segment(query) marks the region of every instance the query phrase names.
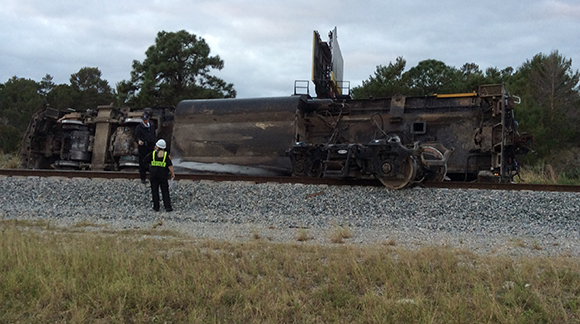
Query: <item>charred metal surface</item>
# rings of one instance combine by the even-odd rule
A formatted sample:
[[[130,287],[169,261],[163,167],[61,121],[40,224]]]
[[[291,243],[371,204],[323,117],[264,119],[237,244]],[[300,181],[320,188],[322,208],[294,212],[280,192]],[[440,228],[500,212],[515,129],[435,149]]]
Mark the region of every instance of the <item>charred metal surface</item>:
[[[378,178],[387,186],[396,189],[418,181],[441,181],[446,178],[463,181],[482,179],[503,182],[510,181],[519,169],[514,155],[527,151],[524,144],[530,137],[518,135],[517,124],[513,117],[513,102],[501,84],[480,86],[481,95],[474,93],[421,97],[411,97],[397,96],[392,98],[361,100],[309,100],[306,108],[300,110],[297,125],[296,143],[288,153],[292,161],[294,174],[301,175],[329,177]]]
[[[187,162],[217,163],[226,164],[260,166],[290,170],[291,164],[284,152],[294,143],[296,110],[305,103],[305,97],[301,96],[278,98],[234,99],[199,100],[189,100],[180,102],[176,108],[175,121],[173,133],[173,156]]]
[[[156,129],[158,136],[165,136],[170,140],[173,120],[173,108],[148,108],[140,110],[118,109],[111,106],[101,106],[94,110],[89,110],[80,112],[62,111],[50,108],[37,112],[32,118],[24,137],[21,149],[21,168],[32,169],[43,169],[106,170],[119,170],[125,168],[133,168],[138,166],[138,154],[136,145],[133,139],[134,130],[137,124],[141,122],[140,118],[144,111],[148,111],[152,117],[150,121]]]
[[[414,97],[396,96],[392,98],[354,100],[345,97],[320,99],[302,95],[272,98],[189,100],[181,101],[176,108],[117,109],[106,105],[94,111],[66,112],[50,109],[38,112],[32,119],[22,144],[22,168],[117,170],[138,167],[138,154],[132,135],[143,111],[149,113],[158,138],[166,139],[177,170],[200,172],[259,174],[264,170],[301,177],[361,180],[379,180],[387,187],[397,189],[422,182],[447,180],[509,182],[518,171],[516,155],[527,153],[531,137],[518,132],[513,113],[513,100],[501,85],[484,85],[475,93]]]
[[[94,121],[95,123],[95,132],[92,156],[91,170],[105,170],[107,159],[107,148],[109,141],[112,127],[115,126],[118,121],[113,119],[114,108],[111,106],[99,106],[97,109],[97,116]],[[89,155],[88,149],[85,154]],[[61,121],[65,122],[66,120]]]

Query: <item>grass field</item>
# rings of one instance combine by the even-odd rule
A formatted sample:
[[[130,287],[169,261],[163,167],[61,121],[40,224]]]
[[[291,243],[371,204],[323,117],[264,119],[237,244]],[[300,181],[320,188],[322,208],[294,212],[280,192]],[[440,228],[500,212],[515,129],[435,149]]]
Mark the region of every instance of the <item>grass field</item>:
[[[86,230],[91,224],[80,223],[70,228],[54,228],[49,223],[2,220],[0,226],[0,322],[7,323],[480,323],[578,323],[580,319],[580,260],[564,256],[553,258],[519,258],[477,256],[467,251],[444,247],[428,247],[415,251],[406,250],[391,242],[369,247],[301,245],[302,233],[297,238],[295,244],[273,244],[254,236],[246,244],[192,239],[175,233],[156,229],[114,232],[103,229],[97,233]]]

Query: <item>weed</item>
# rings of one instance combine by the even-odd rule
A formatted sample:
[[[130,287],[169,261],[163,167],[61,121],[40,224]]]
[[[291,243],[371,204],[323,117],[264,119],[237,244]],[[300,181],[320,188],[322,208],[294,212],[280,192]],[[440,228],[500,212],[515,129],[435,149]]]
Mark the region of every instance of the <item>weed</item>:
[[[163,225],[163,221],[161,220],[157,221],[154,225],[153,223],[153,229],[157,229],[156,228]]]
[[[525,242],[521,239],[517,238],[518,239],[511,239],[512,243],[514,247],[518,247],[525,248],[526,246]]]
[[[0,168],[5,169],[14,169],[19,167],[20,165],[20,158],[18,154],[11,154],[0,152]]]
[[[0,220],[0,227],[23,227],[21,228],[28,227],[48,227],[48,223],[47,221],[39,220],[28,220],[8,219],[4,219]]]
[[[101,225],[90,222],[83,220],[84,221],[80,221],[75,224],[74,227],[98,227],[96,228],[102,227],[106,227],[106,225]]]
[[[394,238],[391,238],[385,242],[384,243],[385,245],[390,246],[395,246],[396,244],[396,242]]]
[[[568,170],[572,170],[567,172],[556,172],[554,168],[549,164],[540,163],[520,169],[520,177],[515,179],[518,182],[522,182],[534,184],[550,184],[573,185],[580,185],[580,168],[574,167],[565,168]]]
[[[579,322],[580,304],[575,296],[580,295],[580,259],[567,257],[510,259],[506,257],[481,257],[465,251],[443,247],[426,247],[419,250],[379,246],[323,246],[271,243],[261,240],[240,243],[206,240],[192,240],[165,232],[167,236],[159,238],[161,231],[151,230],[107,231],[106,235],[92,232],[74,233],[51,226],[47,231],[24,231],[23,223],[3,220],[0,224],[3,230],[0,246],[0,315],[6,323],[43,322],[132,322],[309,323],[346,322],[359,323],[434,323],[483,322],[520,323],[535,322],[548,323]],[[337,227],[333,232],[338,236],[345,230]]]
[[[343,239],[352,237],[352,233],[349,227],[345,225],[337,225],[339,224],[335,225],[333,231],[330,236],[331,242],[336,243],[344,243]]]
[[[310,240],[308,239],[312,239],[311,238],[308,234],[307,230],[303,228],[300,228],[298,231],[297,237],[297,241],[301,241],[299,242]]]

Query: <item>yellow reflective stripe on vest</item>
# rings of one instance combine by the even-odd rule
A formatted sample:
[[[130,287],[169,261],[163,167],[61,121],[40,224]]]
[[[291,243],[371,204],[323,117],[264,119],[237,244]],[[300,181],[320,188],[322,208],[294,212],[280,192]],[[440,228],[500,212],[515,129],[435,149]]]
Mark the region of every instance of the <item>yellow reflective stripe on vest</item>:
[[[151,162],[151,166],[163,167],[167,166],[166,165],[165,159],[166,161],[167,152],[164,152],[163,160],[161,161],[155,161],[156,155],[157,157],[157,153],[155,150],[153,153],[153,157]]]

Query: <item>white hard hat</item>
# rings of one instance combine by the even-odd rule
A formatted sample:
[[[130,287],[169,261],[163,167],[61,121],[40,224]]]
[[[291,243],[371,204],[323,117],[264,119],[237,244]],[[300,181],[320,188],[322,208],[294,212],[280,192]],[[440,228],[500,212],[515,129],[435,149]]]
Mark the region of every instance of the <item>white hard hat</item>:
[[[156,146],[162,149],[165,149],[166,148],[166,144],[165,140],[161,139],[156,142]]]

